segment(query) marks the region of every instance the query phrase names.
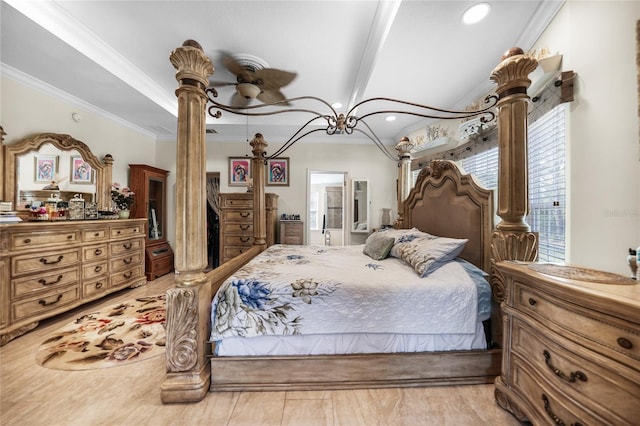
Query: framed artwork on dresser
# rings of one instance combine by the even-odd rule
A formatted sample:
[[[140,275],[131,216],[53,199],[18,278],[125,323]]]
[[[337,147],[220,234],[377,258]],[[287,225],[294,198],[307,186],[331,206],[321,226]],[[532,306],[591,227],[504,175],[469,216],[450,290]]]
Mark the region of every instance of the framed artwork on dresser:
[[[273,158],[267,160],[266,173],[266,186],[289,186],[289,158]]]
[[[251,175],[251,158],[247,157],[229,157],[229,186],[247,186],[250,181]]]
[[[84,160],[82,156],[71,156],[70,159],[71,166],[70,175],[70,182],[78,184],[89,184],[93,183],[93,171],[90,165],[86,162]]]
[[[58,172],[58,155],[35,155],[35,165],[34,182],[50,182],[54,180],[55,176]]]

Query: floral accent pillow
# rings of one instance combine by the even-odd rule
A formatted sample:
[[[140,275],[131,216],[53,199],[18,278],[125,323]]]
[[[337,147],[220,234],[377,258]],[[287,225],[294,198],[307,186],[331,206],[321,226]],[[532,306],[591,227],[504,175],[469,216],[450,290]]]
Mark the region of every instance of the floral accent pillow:
[[[460,254],[468,240],[429,236],[398,243],[394,244],[394,250],[398,253],[398,257],[406,262],[413,267],[420,277],[424,277],[434,271],[445,263],[454,259]]]
[[[380,260],[384,259],[388,256],[391,249],[395,242],[394,238],[387,236],[382,233],[378,232],[373,232],[367,239],[364,246],[363,253],[375,260]]]
[[[394,238],[395,243],[391,249],[389,255],[393,257],[400,258],[400,256],[396,248],[397,244],[402,243],[409,242],[421,238],[436,238],[432,235],[421,231],[416,228],[410,229],[385,229],[378,232],[383,235]]]

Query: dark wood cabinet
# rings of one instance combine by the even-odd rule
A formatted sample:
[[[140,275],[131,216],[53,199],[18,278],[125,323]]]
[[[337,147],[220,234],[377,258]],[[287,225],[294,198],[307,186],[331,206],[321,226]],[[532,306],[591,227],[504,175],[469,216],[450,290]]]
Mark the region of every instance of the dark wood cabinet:
[[[131,218],[146,218],[145,237],[145,272],[148,282],[156,278],[172,271],[174,267],[174,256],[171,247],[166,239],[166,180],[169,172],[152,166],[139,164],[130,164],[129,186],[135,194],[135,202],[131,209]]]

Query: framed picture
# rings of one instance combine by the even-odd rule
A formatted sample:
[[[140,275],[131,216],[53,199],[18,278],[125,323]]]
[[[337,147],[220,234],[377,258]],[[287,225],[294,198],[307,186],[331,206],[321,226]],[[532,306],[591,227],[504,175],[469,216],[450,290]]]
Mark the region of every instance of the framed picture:
[[[70,159],[71,166],[70,177],[70,183],[79,184],[89,184],[93,183],[93,171],[89,163],[85,162],[81,156],[71,156]]]
[[[229,157],[229,186],[247,186],[250,178],[251,178],[251,158],[247,157]]]
[[[58,155],[35,155],[35,167],[34,182],[52,182],[58,172]]]
[[[267,160],[266,171],[266,186],[289,186],[289,158],[275,158]]]

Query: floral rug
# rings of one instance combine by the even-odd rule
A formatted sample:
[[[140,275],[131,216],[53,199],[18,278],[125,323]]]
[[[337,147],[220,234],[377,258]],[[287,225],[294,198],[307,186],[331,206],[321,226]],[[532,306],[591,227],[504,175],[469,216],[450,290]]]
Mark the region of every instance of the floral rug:
[[[44,367],[62,370],[83,370],[113,367],[143,360],[165,354],[165,320],[166,316],[165,295],[161,295],[144,297],[114,305],[96,312],[87,313],[59,330],[42,343],[36,354],[36,361]]]

